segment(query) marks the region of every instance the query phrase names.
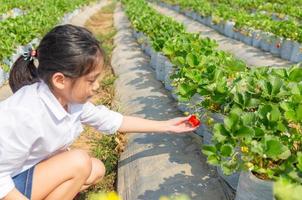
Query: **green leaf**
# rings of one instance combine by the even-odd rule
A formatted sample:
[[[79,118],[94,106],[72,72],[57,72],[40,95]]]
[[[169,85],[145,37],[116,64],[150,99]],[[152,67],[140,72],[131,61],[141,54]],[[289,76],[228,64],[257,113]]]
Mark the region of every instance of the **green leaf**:
[[[225,144],[221,146],[220,151],[222,156],[228,157],[232,155],[233,151],[233,147],[229,144]]]
[[[216,83],[211,83],[213,84],[209,84],[204,87],[209,91],[212,92],[214,91],[216,87]]]
[[[193,67],[197,66],[199,62],[198,61],[197,57],[193,54],[192,53],[188,53],[186,57],[186,61],[189,65],[189,66],[193,68]]]
[[[256,124],[255,123],[255,114],[253,113],[244,113],[242,116],[241,114],[242,118],[243,124],[247,126],[252,125]]]
[[[191,95],[191,92],[196,88],[193,88],[193,87],[186,83],[182,83],[178,85],[178,88],[177,88],[181,96],[182,95],[184,97],[188,97],[186,96]]]
[[[292,95],[292,97],[291,97],[294,102],[298,102],[297,103],[302,101],[302,95]]]
[[[170,46],[166,46],[168,45],[164,46],[163,50],[162,50],[164,54],[169,56],[174,54],[173,48]]]
[[[296,171],[293,170],[287,173],[289,177],[293,179],[297,182],[298,182],[302,183],[302,179],[299,173],[297,172],[299,171],[294,170]]]
[[[278,107],[276,106],[272,106],[272,109],[270,113],[269,114],[269,118],[270,120],[276,122],[274,121],[278,121],[281,117],[281,114]]]
[[[269,104],[265,105],[264,105],[259,108],[259,113],[262,118],[267,119],[268,119],[268,115],[269,113],[272,109],[271,105],[267,105]]]
[[[259,127],[255,127],[254,132],[255,130],[255,136],[258,137],[263,137],[265,133],[265,130]]]
[[[298,152],[297,154],[297,158],[298,164],[297,165],[298,169],[302,172],[302,152]]]
[[[250,138],[254,136],[255,134],[254,128],[253,130],[251,127],[243,126],[236,132],[235,132],[234,136],[239,137],[250,137]]]
[[[234,169],[235,168],[231,167],[225,165],[222,165],[221,167],[224,175],[228,176],[234,173]]]
[[[253,108],[258,107],[261,102],[259,99],[251,98],[249,101],[248,105],[246,105],[250,108]]]
[[[203,153],[208,156],[212,155],[216,155],[217,153],[216,147],[212,145],[203,145],[202,150]]]
[[[277,95],[280,91],[281,86],[282,88],[283,83],[284,82],[280,79],[275,77],[276,78],[272,78],[271,80],[272,88],[272,95]]]
[[[181,66],[185,65],[185,59],[183,57],[179,56],[177,56],[178,57],[174,57],[172,60],[174,64],[175,63],[177,66]]]
[[[266,141],[266,146],[265,151],[264,153],[269,157],[275,159],[277,159],[279,155],[281,155],[283,152],[288,150],[288,148],[283,145],[279,140],[275,139],[270,139]]]
[[[289,181],[281,177],[275,184],[274,182],[274,187],[273,192],[274,190],[274,196],[277,198],[275,199],[286,200],[301,200],[302,188],[302,186],[299,184],[290,183]]]
[[[237,107],[233,107],[230,111],[231,114],[233,114],[233,113],[240,116],[241,114],[242,116],[243,110],[241,108]]]
[[[295,68],[293,68],[289,74],[289,80],[296,82],[298,82],[302,81],[302,69],[299,67]]]
[[[225,117],[224,120],[225,127],[228,131],[233,132],[231,131],[235,131],[235,127],[238,123],[239,121],[239,117],[238,115],[234,113],[230,113],[229,116]]]
[[[280,102],[280,104],[279,104],[281,108],[285,111],[287,111],[291,109],[291,107],[289,103],[287,102]]]
[[[231,58],[231,62],[227,64],[229,65],[225,66],[230,70],[235,72],[240,71],[245,71],[247,67],[245,62],[237,59],[233,59],[231,56],[230,60]]]
[[[300,94],[300,91],[297,83],[291,82],[293,83],[289,83],[288,86],[289,87],[291,91],[289,91],[293,94]]]
[[[261,80],[260,83],[263,89],[263,93],[268,94],[266,95],[271,95],[272,93],[272,84],[267,80]]]
[[[225,136],[229,136],[228,132],[223,125],[223,124],[216,123],[213,128],[214,135],[215,133],[218,134]]]
[[[221,80],[216,82],[217,88],[217,92],[221,93],[222,94],[227,92],[226,81],[225,80]]]
[[[284,113],[285,117],[288,121],[296,121],[296,112],[292,110],[289,110]]]
[[[244,107],[244,103],[243,96],[241,93],[235,93],[234,97],[234,101],[241,106]]]
[[[219,160],[216,155],[210,155],[209,157],[208,155],[207,161],[209,164],[214,165],[218,165],[219,164]]]
[[[282,131],[280,132],[285,132],[287,130],[286,126],[281,122],[283,121],[278,121],[277,124],[277,130]]]
[[[215,74],[214,79],[217,81],[215,82],[220,81],[225,77],[225,76],[224,72],[222,70],[218,69],[215,70]]]
[[[299,104],[299,105],[296,111],[297,115],[297,117],[296,117],[298,121],[301,121],[302,119],[302,104]]]
[[[201,82],[201,77],[199,72],[197,70],[193,69],[188,69],[184,70],[185,72],[185,76],[190,79],[195,83],[193,84],[199,84],[200,80]]]
[[[284,149],[283,147],[283,152],[277,157],[284,160],[290,157],[291,153],[291,151],[285,147]]]
[[[279,69],[273,68],[272,70],[272,74],[279,76],[277,77],[286,78],[287,76],[287,70],[285,69]]]
[[[264,151],[262,142],[259,142],[255,140],[254,139],[251,143],[251,151],[262,156],[263,156],[263,153]]]

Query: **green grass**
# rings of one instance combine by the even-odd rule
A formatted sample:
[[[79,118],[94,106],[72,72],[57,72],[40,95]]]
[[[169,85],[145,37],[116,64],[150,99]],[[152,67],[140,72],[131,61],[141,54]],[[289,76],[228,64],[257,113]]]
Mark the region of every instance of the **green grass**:
[[[114,29],[108,33],[104,34],[101,34],[96,36],[99,41],[100,41],[105,52],[107,56],[107,60],[111,55],[112,51],[114,47],[111,42],[107,42],[110,41],[111,41],[115,34],[116,34],[116,30]]]
[[[117,168],[118,156],[119,158],[118,153],[115,149],[118,144],[117,143],[115,140],[115,135],[103,135],[101,139],[99,141],[95,141],[95,147],[93,151],[93,156],[98,158],[103,161],[103,162],[106,167],[106,173],[107,175],[115,172]]]

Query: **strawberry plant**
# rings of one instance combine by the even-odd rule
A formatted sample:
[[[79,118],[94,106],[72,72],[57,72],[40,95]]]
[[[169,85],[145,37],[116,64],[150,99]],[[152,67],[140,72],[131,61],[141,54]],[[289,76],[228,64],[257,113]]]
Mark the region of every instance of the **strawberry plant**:
[[[18,8],[25,11],[29,9],[35,1],[33,0],[25,0],[27,1],[21,0],[2,0],[0,6],[0,15],[8,12],[14,8]]]
[[[301,169],[299,167],[299,160],[301,153],[302,130],[301,126],[302,122],[302,106],[301,102],[302,86],[297,74],[302,72],[301,68],[293,67],[289,69],[256,69],[247,81],[243,79],[233,88],[234,102],[229,114],[225,118],[223,124],[215,124],[213,130],[213,145],[204,146],[203,151],[208,157],[208,162],[215,165],[220,165],[226,174],[230,174],[236,171],[245,170],[251,170],[261,178],[268,179],[277,179],[280,177],[285,177],[294,182],[302,183]],[[259,83],[259,87],[254,85]],[[280,77],[285,78],[281,81]]]
[[[225,21],[227,20],[235,22],[235,27],[238,31],[252,29],[256,30],[256,29],[272,33],[277,36],[286,38],[300,42],[302,42],[302,32],[301,25],[299,16],[302,16],[301,11],[300,13],[301,7],[297,8],[295,3],[286,2],[285,5],[280,7],[280,4],[270,4],[263,0],[247,2],[245,0],[231,1],[218,0],[214,1],[204,0],[200,1],[194,0],[189,1],[183,0],[174,0],[173,5],[177,4],[184,10],[193,10],[198,13],[202,16],[206,17],[211,16],[214,24],[218,24],[221,21]],[[272,19],[273,12],[281,13],[285,13],[290,16],[285,20],[281,20],[277,21]],[[171,3],[171,0],[161,0],[167,3]]]
[[[212,145],[203,145],[203,152],[207,155],[209,164],[219,165],[227,175],[236,171],[245,170],[252,170],[258,177],[266,179],[277,179],[281,176],[290,181],[302,183],[301,168],[301,159],[302,151],[301,146],[302,128],[301,121],[302,106],[301,102],[302,98],[302,69],[296,66],[287,69],[262,67],[252,69],[248,69],[245,63],[222,51],[218,51],[216,42],[207,38],[202,38],[198,35],[185,32],[183,27],[170,19],[159,14],[149,7],[144,1],[123,0],[125,7],[133,26],[139,31],[144,32],[149,38],[156,50],[164,53],[175,66],[175,73],[171,76],[175,89],[181,100],[188,101],[196,94],[202,97],[201,106],[211,111],[224,113],[224,123],[213,123],[212,119],[208,118],[206,123],[213,125],[213,132]],[[159,24],[163,24],[164,30],[169,33],[162,32]],[[139,17],[137,13],[144,13],[143,18]],[[154,46],[154,42],[160,44]],[[165,41],[160,40],[165,37]]]
[[[57,24],[62,17],[66,12],[70,12],[79,6],[80,6],[93,0],[89,0],[83,1],[79,0],[73,1],[69,0],[65,0],[55,1],[47,0],[49,1],[37,1],[33,2],[29,1],[23,1],[20,4],[21,8],[24,4],[27,10],[26,14],[22,17],[10,18],[0,22],[1,29],[0,32],[1,41],[0,42],[0,60],[2,61],[10,56],[19,45],[26,45],[35,38],[37,38],[44,34],[55,25]],[[14,2],[18,4],[20,1],[15,0]],[[2,62],[0,65],[4,65]]]

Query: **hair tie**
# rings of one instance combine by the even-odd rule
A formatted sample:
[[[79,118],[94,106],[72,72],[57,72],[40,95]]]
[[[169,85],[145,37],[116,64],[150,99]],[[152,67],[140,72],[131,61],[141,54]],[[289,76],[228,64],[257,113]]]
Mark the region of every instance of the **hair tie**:
[[[22,54],[22,55],[24,58],[24,60],[28,60],[31,61],[35,58],[37,57],[37,51],[32,49],[33,48],[29,48],[29,49]]]
[[[29,61],[27,60],[32,61],[33,59],[33,63],[36,68],[38,68],[39,64],[39,62],[37,58],[37,50],[33,50],[31,47],[21,55],[24,57],[24,60]]]

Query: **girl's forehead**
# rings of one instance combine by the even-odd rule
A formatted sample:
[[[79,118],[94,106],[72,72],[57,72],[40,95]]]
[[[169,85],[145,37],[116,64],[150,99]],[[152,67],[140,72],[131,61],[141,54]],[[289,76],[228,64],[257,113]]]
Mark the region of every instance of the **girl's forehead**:
[[[102,61],[100,61],[98,65],[87,75],[89,76],[93,76],[97,74],[101,73],[102,70],[104,66],[104,62]]]

